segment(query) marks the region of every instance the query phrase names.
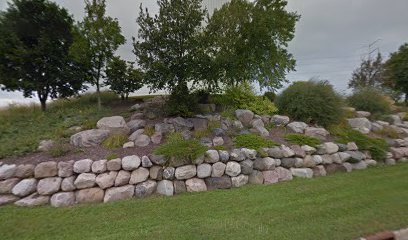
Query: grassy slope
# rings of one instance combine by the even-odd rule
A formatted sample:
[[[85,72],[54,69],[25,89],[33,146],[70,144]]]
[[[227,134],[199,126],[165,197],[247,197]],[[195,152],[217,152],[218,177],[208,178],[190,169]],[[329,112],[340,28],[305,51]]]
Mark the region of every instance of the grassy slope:
[[[3,239],[221,239],[349,239],[355,239],[360,236],[388,229],[397,229],[408,226],[408,164],[391,167],[380,167],[358,172],[308,180],[301,179],[286,183],[269,186],[252,186],[226,191],[217,191],[194,194],[187,194],[169,198],[160,197],[143,200],[130,200],[107,204],[92,205],[61,209],[46,207],[29,209],[10,206],[0,208],[0,232]]]

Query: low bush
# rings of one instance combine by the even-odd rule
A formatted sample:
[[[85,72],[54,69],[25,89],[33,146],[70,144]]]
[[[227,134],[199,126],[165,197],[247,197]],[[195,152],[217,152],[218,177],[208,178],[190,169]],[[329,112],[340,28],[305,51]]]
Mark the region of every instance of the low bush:
[[[259,151],[263,148],[267,148],[272,147],[277,145],[274,141],[266,139],[258,135],[251,133],[249,134],[245,134],[239,135],[233,139],[235,147],[238,147],[253,149]]]
[[[276,93],[272,92],[265,92],[264,95],[264,97],[268,99],[272,102],[274,102],[276,97]]]
[[[300,145],[307,145],[313,147],[317,147],[321,142],[321,140],[317,138],[308,136],[301,134],[287,134],[285,137],[285,139],[289,142],[293,144]]]
[[[58,157],[64,156],[69,153],[70,149],[69,144],[65,142],[60,140],[61,141],[56,141],[47,151],[47,153],[51,156],[55,158]]]
[[[165,156],[168,161],[168,165],[173,166],[177,166],[183,164],[191,163],[200,156],[204,155],[208,148],[202,145],[199,141],[195,139],[189,140],[184,139],[181,133],[171,133],[166,138],[166,143],[161,145],[154,150],[154,154]]]
[[[259,115],[271,115],[278,111],[277,110],[276,106],[268,99],[261,96],[256,96],[253,90],[249,84],[245,83],[237,86],[227,87],[224,93],[225,94],[213,96],[213,102],[217,104],[222,106],[227,109],[246,109],[250,110]]]
[[[287,115],[293,119],[313,124],[318,124],[324,126],[326,126],[340,122],[340,121],[343,116],[342,108],[343,104],[342,98],[336,93],[331,85],[326,81],[308,81],[306,82],[295,82],[281,93],[277,98],[275,102],[281,113]]]
[[[128,141],[128,136],[124,134],[114,134],[110,136],[102,143],[102,146],[108,149],[113,149],[121,147]]]
[[[110,153],[110,154],[106,156],[106,158],[108,161],[119,158],[119,155],[115,153]]]
[[[388,143],[382,138],[377,138],[371,137],[353,129],[343,123],[343,124],[332,126],[328,129],[331,135],[335,136],[338,142],[341,143],[355,142],[360,150],[365,150],[370,152],[374,160],[385,160],[389,147]]]
[[[376,115],[381,115],[389,113],[391,111],[390,106],[391,108],[389,101],[387,101],[386,97],[381,94],[378,90],[371,88],[365,88],[355,92],[349,97],[348,97],[347,101],[349,105],[355,108],[359,111],[366,111],[371,113],[375,116]]]
[[[389,126],[385,126],[385,127],[379,130],[373,131],[377,134],[383,137],[391,138],[392,139],[396,139],[400,138],[400,134],[393,128]]]

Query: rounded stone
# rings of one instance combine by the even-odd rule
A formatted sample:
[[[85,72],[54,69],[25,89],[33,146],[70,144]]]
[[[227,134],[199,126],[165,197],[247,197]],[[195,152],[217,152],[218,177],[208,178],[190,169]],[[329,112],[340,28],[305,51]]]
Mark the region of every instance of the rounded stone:
[[[86,173],[91,171],[91,167],[93,162],[91,159],[84,159],[75,162],[73,167],[73,171],[76,173]]]
[[[98,174],[106,172],[107,168],[107,160],[100,160],[98,161],[94,161],[91,168],[92,168],[92,172]]]
[[[32,179],[24,179],[14,186],[12,190],[12,194],[13,194],[20,197],[24,197],[36,191],[37,183],[38,182],[36,179],[30,178]]]
[[[122,166],[122,160],[119,158],[115,159],[114,159],[107,161],[106,166],[107,164],[107,170],[110,171],[117,171],[121,170]]]
[[[15,177],[22,178],[29,178],[34,176],[34,172],[35,166],[31,164],[24,164],[26,165],[21,165],[17,166],[15,174]]]
[[[102,189],[106,189],[111,187],[114,186],[115,180],[117,176],[118,173],[115,171],[109,171],[111,172],[104,173],[97,176],[95,182],[96,180],[96,184]]]
[[[132,185],[124,185],[126,186],[116,187],[110,188],[105,191],[104,201],[105,203],[110,202],[126,199],[132,198],[134,194],[135,187]]]
[[[207,187],[204,180],[203,179],[195,178],[191,178],[193,179],[189,179],[185,181],[186,187],[188,192],[198,192],[207,191]]]
[[[183,180],[191,178],[195,176],[196,176],[196,166],[194,165],[188,165],[184,166],[176,168],[175,175],[175,177],[179,180]]]
[[[130,156],[127,156],[122,159],[122,166],[123,170],[130,171],[132,171],[136,169],[140,166],[141,162],[141,160],[138,156],[134,155]]]
[[[137,184],[135,188],[135,196],[139,198],[143,198],[147,197],[151,195],[156,191],[157,185],[156,181],[150,180],[145,181],[145,182]]]
[[[74,184],[78,190],[79,189],[90,188],[94,186],[95,184],[96,179],[96,175],[92,173],[81,173],[76,179],[74,182]]]
[[[239,187],[243,186],[247,184],[249,179],[247,175],[241,174],[236,177],[232,177],[231,180],[233,188],[234,187]]]
[[[52,177],[57,176],[58,172],[57,163],[52,161],[48,161],[50,162],[44,162],[40,163],[35,167],[34,174],[35,178],[39,178]]]
[[[131,176],[130,172],[122,170],[120,171],[119,171],[116,177],[115,182],[115,186],[118,187],[116,186],[121,186],[129,184],[129,181]]]
[[[236,162],[231,161],[227,163],[225,171],[226,174],[232,177],[238,176],[241,172],[241,168],[240,164]]]
[[[158,194],[168,196],[172,196],[174,192],[174,189],[173,182],[168,180],[161,180],[163,181],[159,181],[157,185],[157,189],[156,190]]]
[[[104,190],[103,190],[99,188],[86,188],[88,189],[84,189],[76,191],[75,194],[76,203],[96,203],[103,202],[104,194]]]
[[[224,174],[226,168],[226,164],[225,164],[221,162],[218,162],[212,165],[212,172],[211,177],[222,177]]]
[[[145,168],[139,168],[135,170],[131,173],[131,177],[129,183],[130,184],[137,184],[143,182],[147,180],[149,176],[149,170]]]
[[[49,178],[45,178],[40,180],[37,185],[37,190],[38,194],[43,195],[50,195],[55,193],[59,191],[61,186],[62,178],[58,177],[51,177]]]
[[[51,206],[56,207],[66,207],[71,206],[75,204],[75,193],[73,192],[59,192],[61,193],[56,193],[51,197],[50,202]]]
[[[58,176],[61,177],[69,177],[73,175],[73,169],[74,161],[69,161],[65,162],[59,162],[57,168],[58,166]]]
[[[200,178],[206,178],[210,176],[211,176],[212,168],[212,166],[210,164],[204,163],[197,166],[197,177]]]

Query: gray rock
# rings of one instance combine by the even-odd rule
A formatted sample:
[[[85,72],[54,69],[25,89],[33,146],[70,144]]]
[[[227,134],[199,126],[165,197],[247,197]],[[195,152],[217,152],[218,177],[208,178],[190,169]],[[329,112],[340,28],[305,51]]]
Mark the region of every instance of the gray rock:
[[[220,146],[224,145],[224,139],[221,137],[215,137],[213,140],[213,145],[216,146]]]
[[[371,122],[366,118],[353,118],[351,119],[347,119],[348,123],[351,127],[355,129],[360,130],[366,129],[371,130],[372,126]]]
[[[387,159],[385,161],[386,166],[387,165],[396,165],[396,160],[391,158]]]
[[[286,168],[290,168],[294,167],[296,163],[296,159],[294,158],[284,158],[282,159],[281,160],[281,166]]]
[[[310,155],[315,153],[317,151],[316,148],[306,145],[302,145],[304,146],[301,146],[302,150],[304,150],[306,154],[310,154]]]
[[[313,171],[313,177],[320,177],[325,176],[327,175],[326,170],[324,167],[325,166],[320,165],[318,166],[317,166],[312,169]]]
[[[208,128],[208,120],[204,118],[191,118],[189,119],[193,125],[193,129],[196,131],[205,130]]]
[[[247,184],[249,180],[248,176],[243,174],[241,174],[236,177],[232,177],[231,180],[233,188],[234,187],[241,187]]]
[[[284,145],[280,145],[282,146],[280,147],[282,151],[283,155],[284,158],[288,158],[293,157],[295,156],[295,152],[290,148]]]
[[[277,115],[273,115],[271,118],[270,122],[274,124],[276,126],[286,126],[290,121],[289,117],[285,116]]]
[[[327,175],[331,175],[336,173],[339,172],[346,172],[347,170],[344,166],[344,164],[330,164],[325,166],[326,172]]]
[[[43,162],[39,164],[35,167],[34,174],[35,178],[39,178],[52,177],[57,176],[58,172],[57,165],[57,163],[52,161],[47,161],[49,162]]]
[[[71,206],[75,204],[75,193],[73,192],[59,192],[61,193],[56,193],[51,197],[50,202],[51,206],[56,207],[66,207]]]
[[[131,173],[131,177],[129,183],[130,184],[134,185],[145,181],[149,178],[149,170],[145,168],[138,168]]]
[[[152,163],[149,158],[150,157],[144,156],[141,158],[141,161],[142,167],[147,168],[149,168],[154,165]]]
[[[221,162],[218,162],[212,165],[212,172],[211,176],[214,177],[222,177],[224,174],[226,168],[226,164],[225,164]]]
[[[135,188],[133,185],[124,185],[126,186],[116,187],[110,188],[106,190],[104,197],[104,201],[105,203],[110,202],[127,199],[132,198],[134,194]]]
[[[11,178],[6,180],[0,181],[0,194],[10,194],[12,189],[13,189],[16,184],[21,180],[17,178]]]
[[[352,165],[350,163],[346,162],[342,164],[343,169],[345,169],[345,172],[352,172]]]
[[[140,166],[141,162],[141,160],[138,156],[134,155],[130,156],[127,156],[122,159],[122,169],[128,171],[132,171],[136,169]]]
[[[203,179],[195,178],[190,179],[186,180],[185,185],[186,183],[187,192],[200,192],[207,191],[207,187]]]
[[[76,188],[74,184],[75,178],[76,178],[75,176],[71,176],[71,177],[64,178],[61,183],[61,190],[65,192],[74,191]]]
[[[24,179],[22,180],[13,187],[11,193],[19,197],[24,197],[35,192],[36,190],[37,184],[37,180],[32,178],[30,179]]]
[[[130,172],[122,170],[120,171],[119,171],[116,177],[115,182],[115,187],[121,186],[129,184],[129,181],[131,176]]]
[[[242,148],[241,151],[244,155],[246,159],[250,159],[252,160],[256,159],[257,152],[256,151],[256,150],[244,148]]]
[[[163,123],[159,123],[155,124],[155,132],[157,132],[163,134],[175,132],[175,128],[174,128],[173,124]]]
[[[153,155],[149,155],[149,160],[150,158],[151,162],[157,165],[161,165],[162,166],[166,164],[167,162],[166,158],[164,156],[160,155],[156,155],[152,154]]]
[[[331,155],[324,154],[326,155],[321,155],[321,159],[322,157],[323,164],[328,165],[326,164],[331,164],[333,163],[333,159],[332,159]]]
[[[314,137],[318,138],[322,140],[325,140],[330,134],[327,130],[323,128],[307,127],[305,130],[305,135],[308,136]]]
[[[277,159],[284,158],[284,154],[280,147],[273,147],[271,148],[265,148],[264,150],[268,155],[270,157]]]
[[[350,156],[350,157],[347,161],[351,163],[356,163],[361,161],[365,159],[365,154],[361,152],[357,151],[347,151],[346,154],[347,152]]]
[[[172,119],[171,123],[172,122],[176,131],[191,130],[192,130],[194,126],[191,120],[182,118],[183,117],[178,117],[173,119]]]
[[[313,156],[307,155],[303,160],[303,165],[302,163],[303,167],[304,167],[308,168],[312,168],[316,166],[317,164],[314,160]],[[302,167],[302,166],[297,165],[294,167]],[[315,156],[319,156],[319,157],[321,156],[317,155]]]
[[[371,116],[371,113],[370,112],[362,111],[356,111],[356,117],[361,118],[367,118]]]
[[[121,170],[122,166],[122,160],[119,158],[115,159],[114,159],[107,161],[107,170],[110,171],[117,171]]]
[[[204,137],[200,139],[200,143],[204,146],[209,147],[207,148],[211,148],[213,143],[212,144],[212,139],[207,137]]]
[[[227,151],[221,150],[217,151],[219,152],[219,157],[221,162],[225,162],[224,163],[228,161],[230,156],[229,157],[229,152]]]
[[[58,176],[61,177],[69,177],[73,175],[73,169],[74,161],[69,161],[65,162],[59,162],[57,166],[58,168]]]
[[[370,159],[369,160],[365,160],[366,163],[368,167],[372,166],[376,166],[377,165],[377,161]]]
[[[292,172],[289,170],[282,167],[278,167],[274,170],[278,173],[279,181],[279,182],[284,181],[291,181],[293,178]]]
[[[173,167],[168,167],[164,169],[163,172],[163,179],[168,180],[173,180],[175,177],[175,168]]]
[[[133,142],[128,142],[123,144],[123,149],[132,148],[133,148],[135,147],[135,143]]]
[[[236,117],[243,125],[249,127],[251,125],[251,121],[252,121],[254,117],[254,113],[253,112],[249,110],[244,110],[240,109],[235,111]]]
[[[220,137],[225,136],[225,130],[221,128],[214,128],[216,129],[212,129],[214,130],[212,131],[215,136]]]
[[[306,123],[302,122],[291,122],[293,123],[289,123],[287,126],[288,129],[296,133],[304,133],[305,129],[309,126]]]
[[[94,186],[95,184],[96,179],[96,175],[92,173],[81,173],[76,179],[74,182],[75,187],[78,189],[90,188]]]
[[[255,160],[253,165],[254,169],[261,171],[271,170],[275,169],[276,163],[275,159],[268,157],[264,158],[259,158]]]
[[[111,131],[107,130],[95,129],[90,129],[92,130],[88,130],[77,133],[71,136],[70,141],[71,145],[78,147],[84,147],[86,148],[100,145],[101,143],[109,137]]]
[[[100,160],[98,161],[94,161],[91,168],[93,173],[97,173],[98,174],[106,172],[107,168],[107,160]]]
[[[391,119],[391,123],[395,125],[397,124],[401,124],[402,122],[402,120],[400,116],[396,114],[397,115],[391,115],[387,116]]]
[[[128,137],[129,142],[130,141],[133,141],[134,142],[137,138],[139,136],[143,134],[144,134],[144,129],[139,129],[135,131]]]
[[[231,178],[226,176],[221,176],[223,177],[214,177],[206,178],[205,181],[207,188],[207,190],[226,189],[228,189],[232,187],[232,183]]]
[[[145,181],[145,182],[137,184],[135,188],[135,196],[139,198],[144,198],[150,196],[155,192],[157,188],[157,184],[156,181],[150,180]]]
[[[237,121],[233,121],[233,127],[236,129],[243,129],[244,127],[242,123],[240,121],[236,120]]]
[[[173,183],[174,189],[174,193],[177,194],[185,193],[187,191],[186,186],[184,181],[176,180]]]
[[[246,160],[242,162],[240,162],[241,169],[241,173],[247,175],[251,174],[253,172],[254,166],[254,162],[250,160]]]
[[[317,154],[332,154],[338,152],[339,148],[338,145],[331,142],[327,142],[318,146]]]
[[[168,196],[172,196],[174,193],[174,187],[172,181],[166,180],[161,180],[163,181],[159,181],[157,185],[157,189],[156,190],[158,194]]]
[[[296,145],[291,145],[290,147],[295,154],[295,158],[296,157],[304,158],[306,155],[305,149],[304,151],[301,147],[302,146]]]
[[[37,185],[37,190],[38,194],[43,195],[50,195],[55,193],[59,191],[60,189],[61,184],[62,180],[60,177],[52,177],[48,178],[40,179]]]
[[[242,153],[241,149],[233,149],[230,154],[230,160],[234,161],[238,161],[239,162],[245,160],[245,156],[243,152]]]
[[[220,157],[219,158],[219,154],[217,150],[208,150],[205,154],[205,160],[203,160],[207,163],[214,163],[218,162]]]
[[[109,171],[111,172],[104,173],[97,176],[95,182],[96,180],[96,184],[102,189],[106,189],[114,186],[115,182],[118,172],[114,171]]]
[[[149,145],[150,143],[150,137],[146,135],[142,134],[142,135],[137,136],[135,140],[135,145],[139,147],[145,147]]]
[[[196,176],[197,171],[196,170],[196,166],[194,165],[185,165],[187,166],[178,167],[175,172],[175,177],[179,180],[183,180],[191,178],[195,176]]]
[[[140,129],[143,129],[146,125],[146,121],[141,119],[134,119],[136,120],[131,120],[131,121],[127,123],[127,126],[130,130],[130,132],[134,132]]]
[[[236,162],[231,161],[227,163],[225,171],[226,174],[232,177],[238,176],[241,172],[241,168],[240,164]]]
[[[361,161],[356,163],[351,164],[353,169],[354,170],[362,170],[367,168],[367,163],[365,161]]]
[[[163,178],[163,167],[159,166],[154,166],[150,168],[150,178],[153,179],[158,180],[162,180]]]
[[[262,172],[255,170],[249,175],[249,179],[248,180],[250,184],[263,184],[263,180],[264,181]]]
[[[279,180],[279,175],[277,171],[276,170],[272,170],[270,171],[264,171],[262,172],[264,181],[264,184],[273,184],[278,182]]]
[[[35,169],[34,165],[30,164],[26,164],[24,165],[18,165],[16,168],[15,177],[22,178],[29,178],[34,176],[34,169]]]
[[[206,178],[211,176],[212,168],[212,166],[210,164],[204,163],[197,166],[197,177],[200,178]]]
[[[93,162],[91,159],[83,159],[85,160],[76,161],[73,166],[73,171],[76,173],[86,173],[91,171],[91,167]]]
[[[101,119],[97,122],[97,128],[100,129],[104,130],[108,130],[113,133],[119,133],[127,135],[130,131],[130,129],[127,125],[125,119],[121,116],[115,116],[111,117],[105,117]]]
[[[300,168],[304,166],[304,159],[300,158],[295,158],[296,160],[295,166],[296,168]]]
[[[15,174],[17,168],[15,164],[7,165],[9,164],[5,164],[0,166],[0,180],[9,179],[7,178],[12,178]]]
[[[34,193],[26,197],[15,202],[14,204],[21,207],[31,207],[44,205],[48,204],[50,197],[48,196],[43,196],[36,193]]]
[[[308,168],[291,168],[292,175],[297,177],[306,178],[311,178],[313,177],[313,173],[312,169]]]
[[[19,198],[13,195],[9,194],[7,195],[0,195],[0,206],[12,203],[18,200],[19,200]]]
[[[51,140],[44,140],[40,141],[38,148],[38,151],[45,152],[49,151],[54,145],[55,143],[55,141]]]
[[[348,161],[351,157],[351,155],[346,152],[339,152],[338,154],[342,162],[344,162]]]
[[[141,104],[140,104],[136,104],[134,105],[129,109],[132,111],[138,111],[144,108],[143,107]]]
[[[340,153],[336,153],[331,155],[332,163],[342,164],[343,163],[342,156],[341,158]]]
[[[83,203],[98,203],[103,202],[104,196],[104,190],[103,190],[99,188],[86,188],[88,189],[84,189],[76,191],[75,194],[76,203],[82,204]]]
[[[163,135],[159,132],[155,132],[151,137],[151,141],[152,143],[157,145],[161,143]]]

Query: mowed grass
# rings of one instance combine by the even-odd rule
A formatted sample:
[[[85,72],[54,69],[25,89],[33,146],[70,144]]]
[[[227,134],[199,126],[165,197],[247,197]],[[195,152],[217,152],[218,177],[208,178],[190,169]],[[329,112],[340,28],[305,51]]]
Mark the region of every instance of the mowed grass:
[[[94,128],[99,118],[110,115],[111,107],[104,106],[99,112],[97,108],[97,99],[95,94],[86,94],[78,98],[59,100],[50,103],[46,112],[42,112],[38,105],[24,106],[12,106],[6,109],[0,110],[0,159],[5,157],[16,156],[21,156],[36,151],[41,140],[52,139],[59,139],[68,137],[73,133],[67,130],[67,129],[73,126],[80,126],[85,129]],[[117,96],[111,93],[106,92],[101,94],[103,103],[108,103],[117,100]]]
[[[0,208],[0,235],[2,239],[246,239],[288,239],[292,240],[319,239],[351,239],[385,230],[392,230],[408,227],[408,164],[389,167],[376,167],[368,170],[308,180],[298,179],[290,182],[267,186],[249,186],[238,189],[179,195],[174,197],[157,197],[141,200],[135,199],[108,204],[84,205],[70,208],[56,209],[51,207],[23,208],[8,206]]]

